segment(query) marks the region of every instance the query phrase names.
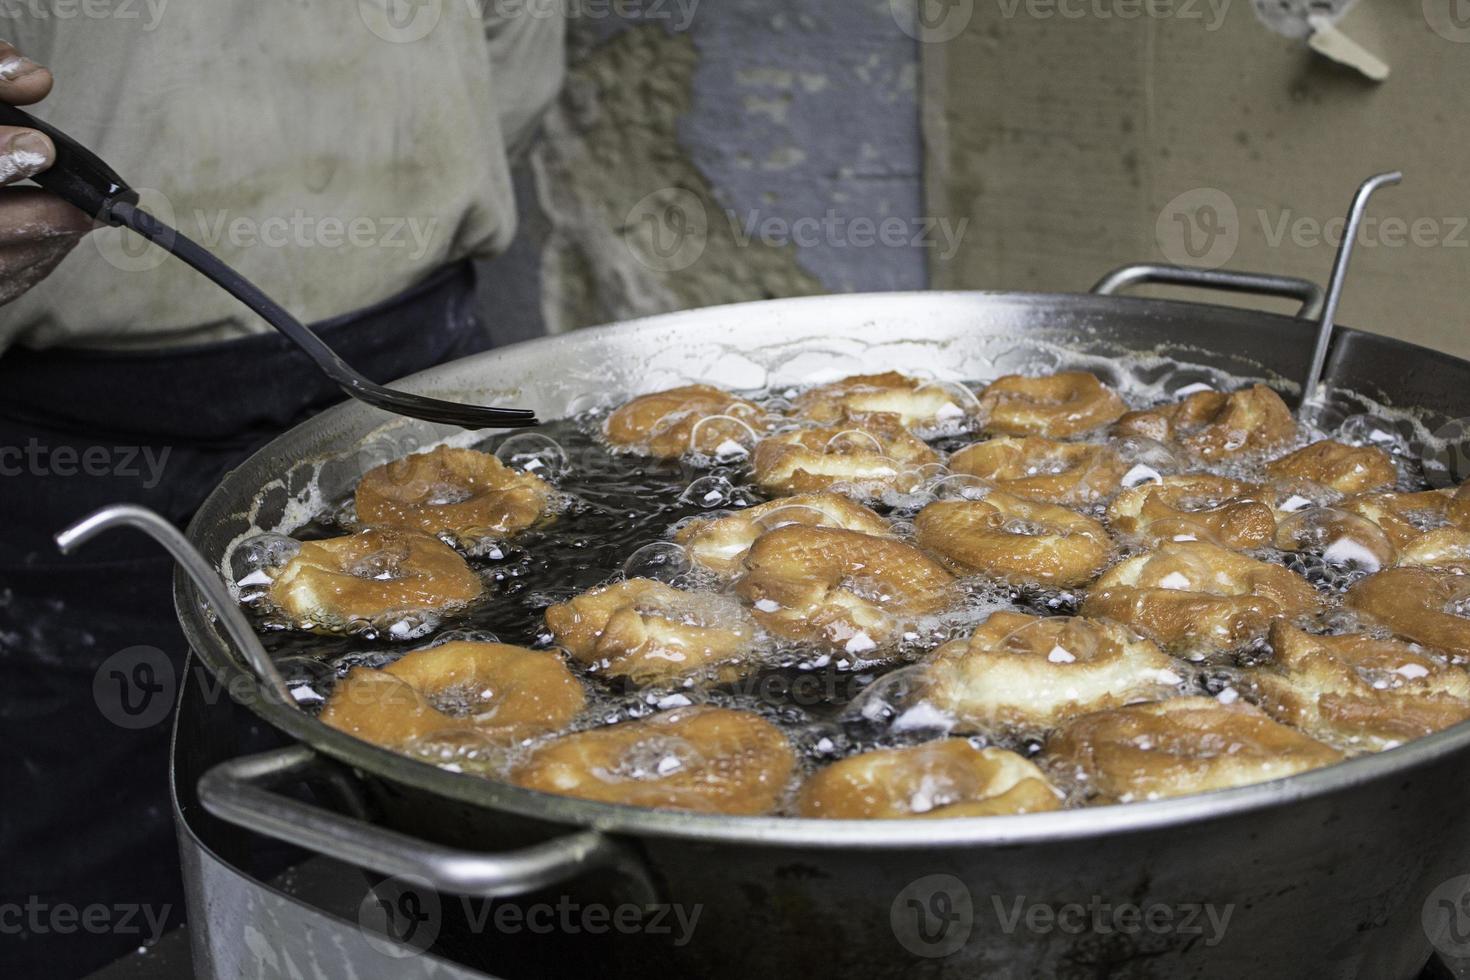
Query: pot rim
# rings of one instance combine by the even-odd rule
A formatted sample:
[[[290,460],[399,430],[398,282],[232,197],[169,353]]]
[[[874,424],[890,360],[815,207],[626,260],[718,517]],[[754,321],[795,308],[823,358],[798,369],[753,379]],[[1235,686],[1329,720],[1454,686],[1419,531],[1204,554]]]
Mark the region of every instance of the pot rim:
[[[596,802],[524,789],[508,783],[453,772],[359,741],[272,697],[238,662],[216,630],[204,628],[208,618],[192,583],[180,569],[174,580],[178,617],[192,649],[233,696],[243,684],[254,693],[238,700],[299,742],[360,771],[459,802],[555,824],[590,828],[608,833],[758,846],[835,848],[872,847],[902,850],[972,845],[1007,846],[1141,832],[1283,806],[1409,772],[1452,753],[1470,749],[1470,721],[1393,748],[1285,778],[1239,787],[1166,799],[1096,806],[1033,814],[916,821],[909,819],[849,820],[693,813]],[[869,303],[973,303],[978,300],[1029,307],[1062,301],[1082,305],[1086,314],[1129,313],[1148,317],[1195,313],[1204,308],[1228,320],[1233,316],[1262,321],[1309,338],[1316,326],[1294,316],[1203,303],[1118,296],[958,290],[894,292],[804,297],[733,304],[651,316],[523,342],[465,359],[486,363],[531,344],[552,349],[594,343],[635,330],[652,331],[723,319],[742,309],[759,308],[763,317],[777,318],[802,306],[828,306],[835,300]],[[236,471],[282,455],[277,443],[290,435],[328,429],[352,413],[370,411],[350,402],[328,409],[259,450]],[[229,484],[232,473],[209,496],[187,530],[196,546],[205,533],[206,512]],[[396,382],[411,391],[426,388],[445,364]],[[1382,338],[1425,357],[1459,359],[1399,339]],[[1179,338],[1174,347],[1204,350],[1203,339]],[[1360,332],[1339,326],[1337,333],[1349,337]]]

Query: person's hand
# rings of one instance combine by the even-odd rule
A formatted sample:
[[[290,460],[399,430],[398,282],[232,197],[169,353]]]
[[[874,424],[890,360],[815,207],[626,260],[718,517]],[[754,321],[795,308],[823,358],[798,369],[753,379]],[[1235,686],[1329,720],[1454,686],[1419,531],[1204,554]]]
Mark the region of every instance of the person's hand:
[[[60,199],[36,187],[0,186],[0,303],[7,303],[41,281],[94,225],[90,217]],[[54,148],[48,137],[34,130],[0,125],[0,185],[12,185],[46,169],[54,160]],[[33,104],[46,96],[52,87],[51,72],[20,54],[10,43],[0,41],[0,101],[17,106]]]

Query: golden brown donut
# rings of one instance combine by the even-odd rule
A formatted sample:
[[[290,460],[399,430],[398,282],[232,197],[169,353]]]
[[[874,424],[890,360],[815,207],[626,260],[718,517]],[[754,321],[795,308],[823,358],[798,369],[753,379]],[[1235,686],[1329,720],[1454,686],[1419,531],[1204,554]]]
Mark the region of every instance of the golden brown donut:
[[[1173,653],[1193,656],[1237,650],[1264,638],[1271,622],[1278,617],[1297,617],[1317,612],[1322,599],[1307,581],[1287,569],[1202,542],[1162,544],[1157,550],[1130,558],[1102,575],[1080,609],[1084,616],[1109,618],[1128,625]]]
[[[398,749],[428,738],[441,737],[469,729],[498,742],[509,743],[560,729],[572,721],[585,707],[585,695],[579,682],[557,655],[497,643],[453,642],[410,653],[379,671],[355,667],[334,689],[319,717],[324,723],[382,747]]]
[[[1346,603],[1370,620],[1407,639],[1447,653],[1462,661],[1470,659],[1470,577],[1448,571],[1417,568],[1396,568],[1377,573],[1358,582],[1348,590]]]
[[[1183,681],[1178,664],[1151,642],[1112,622],[1070,617],[1040,618],[1019,613],[996,612],[967,639],[953,641],[939,648],[921,669],[923,698],[970,730],[1007,726],[1052,727],[1076,715],[1170,696]]]
[[[1342,502],[1341,508],[1369,520],[1379,527],[1396,549],[1398,565],[1420,566],[1470,573],[1470,507],[1465,506],[1470,496],[1463,487],[1407,493],[1373,493],[1357,495]]]
[[[1296,435],[1296,424],[1291,412],[1275,391],[1263,385],[1258,384],[1229,394],[1211,391],[1196,392],[1178,403],[1128,413],[1117,420],[1116,429],[1120,434],[1143,436],[1160,442],[1180,444],[1207,459],[1227,457],[1247,452],[1271,449],[1291,440]]]
[[[1355,447],[1331,440],[1322,440],[1271,462],[1266,466],[1266,473],[1277,479],[1305,479],[1345,494],[1356,494],[1392,486],[1399,478],[1391,456],[1377,447]]]
[[[929,504],[914,518],[918,544],[962,568],[1018,584],[1036,583],[1064,588],[1086,584],[1101,572],[1110,558],[1112,542],[1101,523],[1070,510],[996,491],[979,500],[942,500]]]
[[[439,615],[459,612],[483,594],[483,582],[459,554],[431,534],[403,528],[370,528],[348,536],[302,543],[299,554],[279,569],[269,569],[268,600],[300,629],[335,631],[361,623],[381,626],[428,613]]]
[[[770,723],[750,712],[695,706],[562,737],[543,746],[512,774],[512,782],[530,789],[591,800],[635,806],[740,815],[762,815],[776,808],[795,772],[796,756],[784,735]]]
[[[1117,452],[1106,446],[1053,440],[1035,436],[1019,437],[1002,436],[966,447],[953,454],[948,463],[951,472],[975,476],[1017,496],[1070,507],[1084,506],[1115,494],[1129,468]]]
[[[429,452],[412,455],[369,470],[359,482],[355,497],[357,520],[365,526],[414,528],[431,534],[447,533],[464,542],[511,534],[534,524],[545,514],[552,496],[551,487],[535,475],[519,473],[503,465],[496,456],[478,451],[441,446]]]
[[[599,587],[547,609],[544,617],[553,637],[577,659],[597,671],[647,684],[686,676],[710,669],[726,681],[740,675],[754,644],[756,629],[746,612],[734,600],[714,594],[686,592],[650,579],[636,578]]]
[[[1470,718],[1470,674],[1419,646],[1365,635],[1314,636],[1279,620],[1272,628],[1270,639],[1275,656],[1272,665],[1251,671],[1248,682],[1254,700],[1277,720],[1294,726],[1323,741],[1378,751],[1438,731]]]
[[[1021,436],[1033,435],[1056,439],[1070,437],[1094,430],[1113,422],[1125,413],[1127,407],[1120,397],[1089,372],[1071,371],[1036,378],[1013,375],[999,377],[985,389],[980,398],[981,411],[986,431],[997,434]]]
[[[891,371],[879,374],[853,376],[808,390],[794,399],[793,408],[797,415],[814,423],[828,425],[872,413],[884,413],[896,415],[903,425],[923,431],[964,429],[968,427],[976,410],[974,400],[957,397],[958,392],[939,384]]]
[[[675,541],[684,546],[689,557],[695,564],[724,576],[734,575],[741,569],[744,556],[758,537],[767,531],[791,524],[841,528],[881,537],[894,537],[890,525],[872,510],[842,495],[833,493],[813,493],[781,498],[718,518],[693,521],[683,526],[675,535]]]
[[[808,778],[799,791],[796,811],[801,817],[837,819],[951,818],[1031,813],[1060,809],[1061,795],[1034,764],[1014,752],[993,748],[975,748],[965,739],[946,739],[910,747],[866,752],[829,765]]]
[[[1321,554],[1332,565],[1353,565],[1372,571],[1390,567],[1397,561],[1397,551],[1385,533],[1374,523],[1358,515],[1334,508],[1314,507],[1283,516],[1274,535],[1275,546],[1282,551],[1301,551]]]
[[[1122,492],[1109,507],[1108,516],[1114,531],[1146,546],[1178,541],[1203,541],[1233,550],[1250,550],[1268,544],[1276,529],[1276,515],[1265,488],[1228,478],[1202,474],[1166,476],[1161,482],[1147,484]]]
[[[1208,697],[1185,697],[1130,706],[1083,716],[1071,722],[1046,741],[1047,754],[1091,792],[1096,802],[1117,803],[1163,798],[1241,786],[1281,778],[1341,761],[1342,754],[1300,732],[1276,722],[1255,706],[1240,700],[1227,705]]]
[[[815,643],[859,656],[883,646],[919,618],[940,612],[957,598],[953,579],[943,567],[913,546],[902,541],[833,528],[788,525],[759,537],[745,558],[746,572],[737,585],[738,593],[753,606],[756,620],[771,633],[792,641]]]
[[[738,442],[747,435],[738,422],[711,423],[695,429],[703,420],[723,416],[734,417],[758,432],[764,428],[763,410],[753,402],[713,386],[696,384],[641,396],[625,404],[610,414],[604,425],[604,436],[612,446],[660,458],[677,458],[691,451],[708,454],[718,453],[722,444],[733,438]]]
[[[765,492],[774,496],[839,489],[857,496],[878,497],[886,487],[907,491],[920,481],[914,470],[939,461],[939,455],[905,428],[896,415],[876,414],[831,426],[799,429],[766,438],[757,444],[752,459],[755,482]]]

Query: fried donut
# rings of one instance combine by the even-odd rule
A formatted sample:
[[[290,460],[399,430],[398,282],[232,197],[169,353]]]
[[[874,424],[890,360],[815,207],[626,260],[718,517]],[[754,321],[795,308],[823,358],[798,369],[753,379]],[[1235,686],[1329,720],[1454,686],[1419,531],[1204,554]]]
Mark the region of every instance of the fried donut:
[[[1252,671],[1248,681],[1254,700],[1277,720],[1294,726],[1323,741],[1361,746],[1376,751],[1438,731],[1470,718],[1470,674],[1419,646],[1365,635],[1315,636],[1279,620],[1272,628],[1270,640],[1275,656],[1272,666]]]
[[[781,498],[715,519],[693,521],[679,529],[674,540],[684,546],[689,557],[695,564],[725,576],[737,573],[749,548],[761,534],[779,527],[793,524],[841,528],[881,537],[893,537],[889,523],[872,510],[842,495],[833,493],[814,493]]]
[[[1351,586],[1346,597],[1346,603],[1372,621],[1411,641],[1448,653],[1461,661],[1470,660],[1470,581],[1470,577],[1447,571],[1416,568],[1396,568],[1372,575]]]
[[[383,747],[399,749],[424,739],[456,734],[468,728],[495,741],[509,743],[560,729],[573,720],[585,707],[585,695],[579,682],[557,655],[497,643],[453,642],[410,653],[379,671],[356,667],[334,688],[319,717],[326,724]]]
[[[1307,581],[1284,567],[1267,563],[1203,542],[1165,543],[1155,551],[1130,558],[1103,574],[1083,604],[1082,616],[1108,618],[1126,624],[1175,654],[1198,655],[1236,650],[1264,638],[1271,622],[1278,617],[1297,617],[1318,611],[1322,599]]]
[[[918,545],[969,571],[977,572],[1017,584],[1035,583],[1066,588],[1088,583],[1107,565],[1113,545],[1104,527],[1095,520],[1059,506],[1047,504],[996,491],[979,500],[941,500],[927,505],[915,518]]]
[[[1145,545],[1182,541],[1203,541],[1233,550],[1250,550],[1268,544],[1276,529],[1276,513],[1267,502],[1265,488],[1228,478],[1199,474],[1167,476],[1160,481],[1123,491],[1108,508],[1108,517],[1115,532]]]
[[[751,651],[757,630],[746,612],[734,600],[713,594],[685,592],[654,580],[638,578],[599,587],[547,609],[544,617],[553,638],[580,661],[601,672],[643,684],[662,682],[712,668],[725,681],[740,676],[743,661]]]
[[[484,583],[459,554],[432,535],[404,528],[370,528],[348,536],[302,543],[299,553],[281,568],[265,570],[270,579],[268,600],[300,629],[336,631],[358,623],[392,624],[391,635],[407,637],[417,631],[404,632],[397,619],[458,612],[482,595]]]
[[[949,818],[1031,813],[1060,809],[1061,795],[1034,764],[1014,752],[993,748],[975,748],[965,739],[947,739],[910,747],[866,752],[829,765],[806,780],[798,793],[797,812],[801,817],[839,819]]]
[[[1142,436],[1160,442],[1180,444],[1207,459],[1227,457],[1246,452],[1271,449],[1291,440],[1296,434],[1296,423],[1289,409],[1275,391],[1263,385],[1258,384],[1229,394],[1212,391],[1197,392],[1177,403],[1125,414],[1116,422],[1116,431],[1121,434]]]
[[[776,496],[839,488],[860,496],[875,497],[886,488],[906,490],[919,481],[912,475],[915,468],[939,462],[938,454],[906,429],[895,414],[875,414],[833,426],[799,429],[769,437],[757,444],[752,459],[755,482],[764,492]]]
[[[1282,551],[1303,551],[1319,553],[1332,565],[1350,565],[1373,572],[1391,566],[1397,561],[1397,551],[1386,534],[1374,523],[1358,515],[1334,508],[1314,507],[1284,516],[1278,525],[1274,537],[1275,546]]]
[[[1356,494],[1392,486],[1399,478],[1391,456],[1377,447],[1355,447],[1331,440],[1322,440],[1268,463],[1265,471],[1272,477],[1285,480],[1303,479],[1345,494]]]
[[[1240,699],[1227,705],[1208,697],[1184,697],[1114,709],[1077,718],[1047,740],[1046,753],[1090,791],[1096,802],[1120,803],[1170,797],[1252,784],[1285,777],[1340,761],[1343,755],[1334,749],[1271,718],[1260,709]]]
[[[987,386],[979,399],[986,432],[1019,436],[1033,435],[1056,439],[1069,437],[1094,430],[1113,422],[1126,412],[1127,407],[1120,397],[1089,372],[1071,371],[1035,378],[1016,375],[1002,376]]]
[[[1069,617],[1040,618],[1019,613],[996,612],[967,639],[953,641],[939,648],[921,670],[924,699],[971,730],[1006,725],[1052,727],[1079,714],[1170,696],[1184,679],[1176,671],[1178,665],[1151,642],[1112,622]]]
[[[1084,443],[1062,442],[1035,436],[1019,437],[1002,436],[966,447],[953,454],[947,465],[952,472],[975,476],[1017,496],[1070,507],[1084,506],[1116,493],[1129,468],[1120,455],[1109,447]]]
[[[770,723],[750,712],[698,706],[679,709],[558,738],[537,750],[511,777],[515,784],[538,791],[624,805],[740,815],[760,815],[775,809],[796,769],[796,756],[784,735]]]
[[[364,526],[413,528],[431,534],[446,533],[463,542],[512,534],[536,523],[545,514],[553,494],[549,485],[536,476],[513,471],[492,454],[443,446],[428,452],[412,455],[369,470],[358,484],[355,496],[356,517]]]
[[[797,396],[792,406],[797,415],[818,424],[828,425],[876,412],[896,415],[904,426],[924,431],[965,428],[977,409],[971,398],[969,405],[953,391],[939,384],[891,371],[879,374],[852,376],[836,382],[818,386]]]
[[[789,640],[815,643],[857,655],[877,649],[918,618],[940,612],[956,598],[953,578],[941,565],[907,542],[834,528],[789,525],[760,536],[745,557],[745,573],[736,586],[740,595],[753,605],[756,620],[771,633]]]
[[[695,384],[641,396],[623,405],[610,414],[604,425],[604,436],[612,446],[660,458],[674,459],[691,451],[708,454],[719,453],[724,443],[732,438],[732,429],[744,430],[738,422],[716,425],[697,426],[706,419],[727,416],[745,423],[755,430],[761,427],[762,409],[751,401],[709,385]]]
[[[1470,509],[1465,503],[1470,497],[1462,486],[1458,491],[1450,488],[1409,493],[1374,493],[1357,495],[1342,502],[1341,508],[1361,516],[1377,525],[1396,549],[1398,565],[1423,566],[1464,572],[1470,570]]]

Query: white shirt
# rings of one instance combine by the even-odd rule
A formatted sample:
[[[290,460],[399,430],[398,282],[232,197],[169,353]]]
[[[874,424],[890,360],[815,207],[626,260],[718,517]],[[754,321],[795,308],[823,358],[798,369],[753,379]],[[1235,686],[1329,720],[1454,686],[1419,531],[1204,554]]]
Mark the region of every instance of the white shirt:
[[[249,4],[203,0],[91,0],[74,6],[54,0],[0,0],[0,33],[56,75],[54,92],[31,111],[93,149],[143,195],[143,206],[221,256],[306,323],[350,311],[401,292],[444,264],[464,257],[492,255],[508,246],[516,225],[505,147],[522,138],[559,87],[564,73],[564,24],[556,4],[517,4],[487,24],[478,4],[461,0],[255,0]],[[270,328],[192,270],[120,228],[89,234],[48,279],[0,311],[0,350],[7,346],[155,347],[220,340]]]

